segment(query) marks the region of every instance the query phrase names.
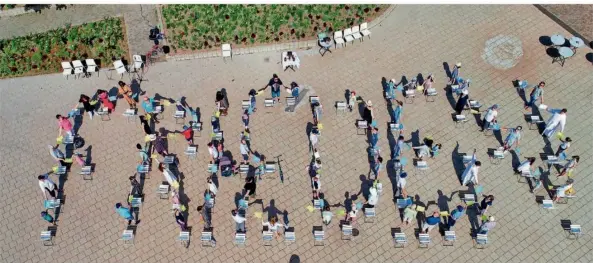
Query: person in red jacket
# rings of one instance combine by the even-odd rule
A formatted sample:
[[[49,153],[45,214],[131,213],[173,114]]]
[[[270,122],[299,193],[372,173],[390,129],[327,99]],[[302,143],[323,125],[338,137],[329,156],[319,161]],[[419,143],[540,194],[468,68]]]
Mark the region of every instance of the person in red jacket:
[[[193,130],[190,126],[184,125],[183,127],[183,131],[180,133],[183,134],[185,138],[189,144],[189,145],[193,145]]]

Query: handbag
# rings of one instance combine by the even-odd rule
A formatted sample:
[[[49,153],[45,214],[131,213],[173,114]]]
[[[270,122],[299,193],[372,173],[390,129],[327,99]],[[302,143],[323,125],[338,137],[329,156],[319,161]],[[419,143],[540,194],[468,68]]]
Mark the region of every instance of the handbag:
[[[422,85],[418,85],[416,89],[421,92],[425,91],[424,90],[424,86]]]
[[[99,100],[92,100],[88,103],[91,105],[96,105],[98,101]]]

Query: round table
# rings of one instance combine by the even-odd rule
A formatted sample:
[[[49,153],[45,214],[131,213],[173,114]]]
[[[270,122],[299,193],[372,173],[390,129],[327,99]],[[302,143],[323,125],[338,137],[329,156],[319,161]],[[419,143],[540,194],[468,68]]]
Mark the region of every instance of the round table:
[[[584,41],[580,38],[575,36],[573,36],[569,41],[572,47],[577,48],[579,48],[583,46],[584,45]]]
[[[562,35],[558,34],[554,34],[556,35],[552,35],[551,38],[552,43],[557,46],[560,46],[564,44],[566,40],[565,39]]]
[[[559,54],[564,58],[568,58],[573,56],[574,55],[574,51],[570,48],[566,47],[560,47],[559,50]]]

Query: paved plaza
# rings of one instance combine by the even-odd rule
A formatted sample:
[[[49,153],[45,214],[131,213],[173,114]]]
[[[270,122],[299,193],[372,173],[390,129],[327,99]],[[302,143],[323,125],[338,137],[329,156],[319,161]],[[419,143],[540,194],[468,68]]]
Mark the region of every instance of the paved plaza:
[[[54,246],[43,246],[38,234],[49,225],[39,217],[43,201],[36,178],[55,165],[46,147],[57,138],[56,113],[66,114],[82,94],[93,94],[97,88],[108,90],[117,85],[117,80],[107,80],[105,70],[97,77],[66,80],[58,74],[0,80],[0,127],[3,139],[0,145],[0,213],[2,224],[0,235],[0,262],[289,262],[292,256],[306,262],[593,262],[592,221],[587,215],[593,208],[592,150],[593,130],[592,110],[593,66],[584,58],[592,49],[584,47],[562,67],[551,60],[539,38],[557,33],[571,35],[532,5],[457,5],[399,5],[382,23],[371,29],[373,38],[335,50],[321,57],[316,50],[300,51],[301,69],[282,72],[279,51],[237,56],[225,63],[222,58],[214,58],[158,63],[150,67],[139,87],[150,95],[158,94],[175,99],[185,96],[189,105],[200,107],[205,132],[194,140],[198,146],[198,159],[190,160],[183,153],[187,144],[182,137],[168,140],[169,152],[179,155],[184,191],[189,199],[189,226],[193,227],[192,241],[186,250],[178,241],[179,229],[172,214],[170,201],[161,199],[154,193],[164,177],[155,168],[144,187],[145,196],[134,245],[124,245],[120,237],[127,223],[114,212],[114,203],[125,203],[129,187],[128,177],[134,174],[138,160],[135,144],[145,140],[139,123],[127,123],[122,114],[127,104],[121,98],[110,121],[90,120],[86,114],[79,133],[85,140],[95,166],[94,180],[86,181],[78,174],[80,168],[74,165],[63,186],[66,198],[58,223]],[[462,204],[458,191],[466,191],[457,178],[458,153],[471,153],[475,148],[482,165],[479,179],[485,193],[497,197],[489,212],[497,218],[497,227],[488,233],[489,243],[485,249],[475,249],[470,232],[471,226],[467,216],[456,224],[457,240],[454,246],[443,246],[438,231],[431,231],[432,242],[427,249],[419,248],[415,232],[416,224],[404,226],[392,197],[392,180],[383,172],[384,189],[377,207],[377,217],[374,223],[364,223],[362,212],[355,227],[360,233],[350,241],[341,240],[338,216],[327,226],[325,246],[314,246],[312,228],[323,225],[319,211],[311,212],[305,207],[311,205],[310,179],[305,169],[310,160],[306,125],[312,121],[310,108],[304,104],[293,113],[285,113],[282,104],[266,113],[262,100],[270,96],[268,90],[257,98],[258,110],[251,118],[251,149],[267,156],[281,155],[285,180],[264,180],[258,185],[257,198],[262,202],[249,207],[246,247],[237,247],[233,242],[235,225],[230,213],[245,182],[237,177],[219,177],[219,189],[212,217],[216,247],[202,247],[199,240],[202,227],[196,207],[204,202],[208,159],[207,142],[216,89],[226,88],[230,102],[229,115],[220,119],[227,149],[239,160],[239,134],[242,129],[240,102],[248,98],[248,90],[263,88],[273,73],[277,73],[285,85],[294,81],[308,89],[306,96],[318,95],[325,108],[320,146],[323,163],[322,190],[330,204],[344,203],[347,198],[369,188],[362,178],[369,173],[367,136],[357,134],[354,122],[361,117],[358,111],[336,116],[333,106],[336,101],[343,101],[345,89],[355,90],[364,100],[373,100],[380,131],[379,145],[386,160],[394,139],[388,130],[390,114],[382,94],[382,78],[397,79],[433,73],[438,94],[435,102],[426,102],[420,96],[411,104],[404,104],[405,136],[408,140],[413,132],[420,138],[430,135],[443,146],[440,155],[427,161],[431,169],[425,174],[415,174],[410,163],[407,191],[428,206],[426,213]],[[522,100],[511,82],[517,78],[529,81],[530,85],[542,80],[546,82],[545,105],[569,109],[565,134],[574,139],[568,155],[577,154],[582,157],[574,175],[577,197],[546,211],[536,201],[536,195],[551,199],[542,188],[532,195],[527,184],[518,182],[511,165],[531,156],[537,157],[536,166],[545,167],[540,154],[558,147],[559,141],[553,138],[549,147],[535,130],[528,130]],[[457,128],[451,118],[452,108],[444,90],[448,81],[445,63],[452,68],[456,62],[462,62],[461,77],[471,78],[470,96],[488,106],[497,103],[501,108],[498,118],[502,126],[524,126],[520,160],[510,154],[498,165],[490,164],[487,151],[500,145],[494,136],[484,136],[473,118],[463,127]],[[263,211],[265,219],[269,213],[285,214],[296,233],[296,244],[286,244],[280,239],[267,246],[262,245],[261,222],[253,213]],[[581,225],[585,234],[577,240],[568,240],[560,222],[566,219]],[[392,229],[398,227],[407,234],[409,244],[404,248],[393,248]],[[158,126],[172,131],[181,129],[168,107],[164,119]],[[553,169],[550,178],[552,185],[562,185],[566,178],[557,179]],[[414,153],[410,150],[403,154],[411,161]],[[550,115],[545,111],[542,115],[545,121]],[[365,201],[360,193],[356,201]]]

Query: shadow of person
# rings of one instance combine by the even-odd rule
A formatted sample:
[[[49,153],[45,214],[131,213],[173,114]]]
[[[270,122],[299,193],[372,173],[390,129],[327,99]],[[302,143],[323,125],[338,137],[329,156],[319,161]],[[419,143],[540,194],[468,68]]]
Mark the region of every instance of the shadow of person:
[[[276,219],[279,212],[279,210],[275,205],[275,199],[271,199],[268,206],[266,208],[262,209],[262,213],[266,213],[267,212],[268,217],[268,221],[270,221],[274,216]]]
[[[451,72],[449,64],[447,62],[443,62],[443,68],[445,72],[447,78],[450,79],[451,77]]]
[[[458,179],[460,183],[462,183],[462,179],[461,177],[466,168],[459,152],[459,143],[457,142],[455,147],[453,150],[451,155],[453,167],[456,173],[457,179]]]
[[[587,53],[585,56],[586,60],[592,63],[593,63],[593,53]]]

